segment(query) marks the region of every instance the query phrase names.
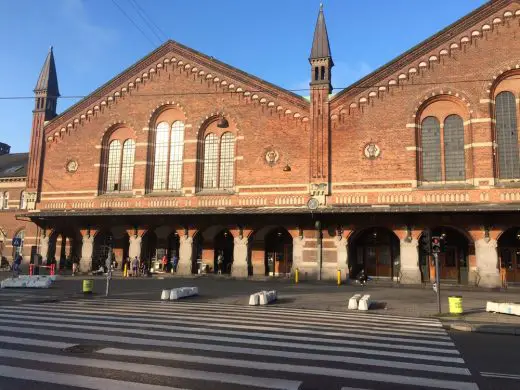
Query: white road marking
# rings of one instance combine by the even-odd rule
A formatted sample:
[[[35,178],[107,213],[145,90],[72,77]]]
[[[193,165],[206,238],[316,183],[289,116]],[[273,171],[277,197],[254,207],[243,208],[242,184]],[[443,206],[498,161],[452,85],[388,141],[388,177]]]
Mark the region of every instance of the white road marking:
[[[15,344],[44,347],[62,349],[68,348],[73,346],[77,344],[58,342],[60,341],[51,341],[38,339],[28,338],[23,338],[10,336],[0,335],[0,342]],[[36,337],[38,332],[32,332]]]
[[[500,378],[503,379],[520,380],[520,375],[514,374],[499,373],[485,372],[481,372],[480,375],[484,377]]]
[[[214,317],[217,318],[223,315],[236,314],[245,319],[254,319],[260,316],[265,319],[276,320],[282,320],[289,323],[312,323],[318,321],[321,325],[340,326],[345,326],[349,324],[348,321],[354,319],[356,324],[364,323],[372,327],[397,328],[401,330],[407,330],[417,332],[433,334],[447,334],[440,323],[435,327],[419,324],[409,324],[405,321],[397,322],[381,319],[374,320],[370,317],[359,316],[351,319],[347,318],[341,318],[311,317],[297,314],[275,313],[268,311],[258,312],[236,309],[226,309],[225,311],[220,308],[205,309],[202,307],[195,309],[192,307],[186,307],[185,304],[178,304],[167,302],[163,302],[159,306],[152,304],[143,304],[140,306],[129,304],[120,304],[114,307],[119,309],[136,310],[141,312],[145,310],[149,312],[171,312],[188,314],[195,312],[198,314],[210,314]],[[55,307],[71,307],[70,303],[63,302],[55,304]],[[103,305],[90,305],[89,308],[103,309]]]
[[[244,344],[282,348],[294,348],[318,351],[338,352],[342,353],[351,351],[351,348],[339,346],[310,344],[309,343],[299,344],[289,342],[266,340],[260,340],[248,338],[230,337],[212,335],[211,340],[216,341],[238,344]],[[433,348],[395,344],[352,342],[359,345],[379,348],[403,350],[409,350],[450,355],[461,355],[457,349],[437,348]],[[154,336],[157,337],[200,340],[200,334],[194,334],[185,332],[179,334],[170,332],[154,331]],[[150,330],[146,329],[123,327],[125,328],[118,328],[108,329],[111,332],[118,333],[142,335],[146,336],[150,334]],[[72,329],[98,331],[103,332],[108,330],[105,326],[67,324],[66,328]],[[41,321],[16,320],[5,318],[0,318],[0,323],[26,325],[41,326]],[[63,322],[55,322],[54,323],[46,322],[45,327],[52,327],[62,329],[65,327]],[[378,349],[377,354],[382,353]]]
[[[153,333],[157,337],[164,337],[200,340],[200,333],[207,333],[212,335],[212,340],[233,343],[248,343],[254,345],[270,345],[280,347],[293,347],[305,349],[312,349],[336,351],[341,351],[340,347],[330,346],[317,346],[309,343],[324,343],[339,345],[359,346],[425,352],[429,352],[445,354],[460,354],[458,350],[452,347],[436,348],[398,344],[392,344],[364,341],[321,339],[313,337],[274,335],[250,332],[230,331],[222,331],[216,332],[215,329],[183,327],[166,325],[158,325],[143,323],[133,323],[134,328],[126,327],[122,329],[116,328],[121,325],[121,321],[111,321],[99,320],[95,321],[96,326],[92,325],[85,325],[86,321],[95,322],[90,320],[75,320],[43,316],[34,317],[21,315],[4,314],[0,320],[0,323],[15,324],[38,324],[42,320],[46,320],[46,326],[73,329],[98,330],[104,330],[108,328],[98,325],[112,325],[111,331],[148,335],[150,328],[161,329]],[[287,340],[304,342],[307,344],[288,343]],[[234,337],[215,336],[216,333],[221,334],[227,334]],[[253,337],[270,339],[268,340],[258,340]],[[283,340],[285,341],[272,341],[273,339]],[[176,331],[175,333],[165,331],[167,330]],[[248,337],[250,338],[241,338],[237,336]],[[73,322],[81,324],[76,326]]]
[[[198,320],[206,322],[223,322],[243,324],[258,324],[258,322],[275,326],[287,326],[303,328],[323,328],[347,331],[371,333],[386,335],[393,335],[397,334],[418,337],[442,337],[449,340],[449,337],[444,329],[440,330],[426,330],[418,328],[412,329],[405,329],[398,327],[383,326],[379,328],[373,327],[369,329],[364,329],[359,323],[339,324],[330,325],[326,323],[314,321],[315,322],[282,319],[276,318],[266,318],[261,316],[244,319],[244,316],[231,317],[224,314],[216,315],[188,312],[188,313],[173,311],[168,315],[166,311],[156,312],[146,310],[146,314],[159,318],[171,319],[174,314],[176,319],[189,320]],[[71,311],[86,314],[102,314],[106,313],[110,314],[131,315],[142,315],[145,310],[134,309],[110,308],[83,308],[83,310],[66,308],[54,309],[54,311],[60,310]],[[24,305],[30,308],[37,308],[42,306],[34,305]]]
[[[219,327],[235,329],[245,329],[261,331],[277,332],[275,333],[265,333],[277,337],[286,339],[291,337],[286,333],[301,334],[307,334],[311,333],[317,336],[329,336],[338,339],[345,339],[350,340],[354,339],[390,341],[413,344],[421,344],[453,347],[455,344],[451,341],[427,340],[423,339],[411,338],[388,336],[363,335],[351,333],[337,332],[331,332],[316,330],[308,331],[300,329],[282,328],[273,329],[272,327],[260,326],[250,326],[222,324],[216,323],[210,329],[212,333],[218,332],[224,334],[227,332],[234,333],[233,331],[228,331],[224,329],[214,329]],[[64,318],[71,322],[79,322],[84,323],[86,319],[94,321],[101,320],[112,320],[120,322],[123,318],[119,316],[103,315],[85,315],[69,313],[68,311],[61,311],[57,313],[51,313],[47,310],[31,310],[30,313],[34,316],[22,316],[19,309],[5,309],[1,311],[7,318],[10,313],[17,316],[12,318],[43,318],[42,315],[45,315],[47,319]],[[165,319],[157,319],[153,317],[135,316],[131,318],[124,318],[125,323],[133,324],[138,327],[140,322],[144,322],[150,327],[164,328],[162,324],[170,324],[191,325],[188,328],[194,331],[198,329],[196,326],[207,325],[207,322],[180,321]],[[263,333],[253,332],[258,337],[262,337]],[[151,317],[156,324],[149,324]],[[252,332],[243,332],[244,336]]]
[[[0,356],[7,358],[59,364],[94,368],[118,370],[151,375],[157,375],[195,380],[202,380],[225,383],[231,383],[246,386],[253,386],[272,389],[295,390],[299,389],[301,382],[288,380],[264,377],[256,377],[227,373],[211,372],[200,370],[194,370],[163,366],[106,360],[57,355],[48,354],[4,349],[0,349]],[[82,385],[77,382],[76,386]]]
[[[0,365],[0,377],[19,379],[69,386],[97,390],[104,390],[108,389],[113,390],[184,390],[178,388],[140,383],[121,381],[96,377],[85,376],[73,374],[69,374],[24,368]]]
[[[294,365],[279,363],[267,363],[255,361],[210,357],[182,354],[151,351],[132,350],[113,348],[106,348],[96,352],[98,353],[119,356],[125,356],[142,357],[154,359],[172,360],[184,362],[190,362],[202,364],[216,365],[247,368],[260,369],[272,371],[277,371],[301,373],[303,367],[307,368],[307,373],[315,373],[318,367],[294,366]],[[343,357],[344,363],[381,367],[424,371],[460,375],[472,375],[468,369],[460,367],[441,366],[402,362],[360,358],[352,357]],[[313,360],[313,354],[306,354],[309,361]]]
[[[287,352],[278,350],[258,349],[247,347],[242,347],[222,346],[214,344],[205,344],[177,341],[154,339],[146,339],[135,337],[120,336],[79,332],[72,332],[60,330],[39,329],[37,334],[42,335],[83,340],[107,341],[111,342],[150,346],[156,346],[202,350],[215,352],[238,353],[252,355],[298,358],[303,354],[295,352]],[[343,352],[348,353],[353,353],[395,357],[400,358],[407,358],[421,360],[429,360],[442,362],[459,363],[464,363],[463,359],[459,357],[443,356],[427,354],[425,355],[409,353],[394,352],[379,350],[369,350],[365,348],[343,348]],[[0,326],[0,331],[19,333],[34,333],[34,327],[12,326]],[[320,355],[314,354],[315,358],[318,360]],[[42,326],[40,322],[38,326]],[[325,357],[328,355],[321,355]]]

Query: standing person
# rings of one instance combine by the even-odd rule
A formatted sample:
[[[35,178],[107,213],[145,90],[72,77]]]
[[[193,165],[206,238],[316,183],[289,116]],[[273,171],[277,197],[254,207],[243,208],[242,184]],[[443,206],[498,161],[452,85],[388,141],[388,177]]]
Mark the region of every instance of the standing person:
[[[18,254],[15,258],[12,269],[13,269],[13,276],[14,276],[18,277],[20,273],[21,270],[20,269],[22,261],[22,256]]]
[[[137,277],[138,275],[138,271],[139,261],[137,256],[135,256],[135,257],[132,261],[132,276]]]
[[[77,272],[78,265],[77,260],[76,258],[73,259],[72,268],[72,276],[75,276]]]
[[[178,258],[176,254],[174,254],[171,261],[172,273],[175,272],[176,272],[176,270],[178,262]]]
[[[167,272],[167,267],[168,261],[166,255],[164,255],[161,261],[163,267],[163,271],[166,272]]]
[[[222,252],[220,252],[217,258],[218,275],[222,273],[223,261],[223,257]]]

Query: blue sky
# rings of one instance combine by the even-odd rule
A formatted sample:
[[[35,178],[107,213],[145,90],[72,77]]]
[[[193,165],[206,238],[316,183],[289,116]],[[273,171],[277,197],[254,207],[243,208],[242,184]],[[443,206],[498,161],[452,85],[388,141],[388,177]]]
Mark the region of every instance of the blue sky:
[[[53,44],[61,95],[86,95],[144,56],[162,43],[141,19],[132,5],[132,0],[2,0],[0,4],[0,37],[3,54],[0,63],[0,96],[32,96],[35,83],[49,47]],[[316,0],[134,0],[170,38],[278,85],[290,89],[308,88],[309,72],[308,58],[319,4]],[[324,9],[334,62],[333,75],[333,87],[347,86],[486,2],[486,0],[378,0],[372,1],[324,0]],[[10,144],[13,152],[28,152],[32,116],[33,100],[0,100],[0,141]],[[141,28],[148,36],[152,43],[122,14],[112,1],[117,3]],[[78,100],[61,98],[57,107],[60,112]]]

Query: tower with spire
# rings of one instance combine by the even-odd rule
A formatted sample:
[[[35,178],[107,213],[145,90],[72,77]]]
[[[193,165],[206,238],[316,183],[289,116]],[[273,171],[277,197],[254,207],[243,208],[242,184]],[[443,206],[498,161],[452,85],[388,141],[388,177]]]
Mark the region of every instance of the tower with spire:
[[[311,52],[309,59],[311,67],[310,97],[311,119],[311,154],[310,171],[311,195],[315,196],[322,204],[325,203],[325,198],[329,193],[330,171],[330,127],[329,104],[329,95],[332,91],[331,76],[331,71],[333,64],[322,3],[320,8],[315,28]]]
[[[33,114],[32,130],[29,159],[27,185],[27,192],[30,204],[32,200],[36,201],[36,195],[39,191],[41,173],[43,165],[45,139],[44,128],[46,122],[52,119],[56,116],[56,109],[59,92],[56,68],[54,59],[53,48],[50,47],[36,84],[34,91],[35,96]]]

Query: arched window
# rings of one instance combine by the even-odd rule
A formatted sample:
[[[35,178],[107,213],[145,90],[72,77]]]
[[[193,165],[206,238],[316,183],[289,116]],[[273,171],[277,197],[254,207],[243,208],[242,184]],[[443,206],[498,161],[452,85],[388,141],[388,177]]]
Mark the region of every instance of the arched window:
[[[184,130],[185,126],[182,121],[174,121],[170,128],[169,122],[160,122],[156,127],[154,171],[153,190],[159,191],[164,190],[181,190],[182,186],[183,151],[184,147]]]
[[[449,115],[444,122],[444,145],[445,167],[445,181],[461,181],[465,180],[465,162],[464,139],[464,125],[461,117],[457,115]]]
[[[204,152],[203,175],[203,189],[213,189],[218,188],[217,182],[218,174],[218,139],[216,135],[212,133],[206,135],[204,142]]]
[[[319,69],[320,68],[316,67],[314,69],[314,80],[316,80],[317,82],[319,75]]]
[[[520,178],[520,169],[518,143],[517,116],[516,113],[516,102],[514,94],[508,91],[504,91],[497,95],[495,100],[496,118],[496,133],[498,148],[499,179],[511,179]]]
[[[106,192],[113,192],[121,190],[119,186],[120,180],[120,174],[121,152],[121,144],[119,140],[113,140],[109,145],[108,164],[107,169],[107,173]]]
[[[234,177],[234,136],[231,132],[227,132],[222,135],[221,139],[220,154],[220,183],[219,188],[226,189],[230,189],[233,187]]]
[[[422,165],[422,180],[428,182],[441,181],[442,174],[441,169],[441,159],[440,136],[440,124],[437,118],[433,117],[428,117],[423,120],[421,128]]]
[[[323,66],[321,66],[321,80],[324,80],[325,78],[325,67]]]
[[[20,201],[19,208],[22,209],[26,209],[27,207],[26,197],[26,193],[25,191],[21,191],[20,196]]]
[[[121,191],[131,191],[133,187],[134,157],[135,159],[135,142],[133,139],[129,139],[124,142],[123,146],[123,150],[121,168],[121,183],[120,187]]]

